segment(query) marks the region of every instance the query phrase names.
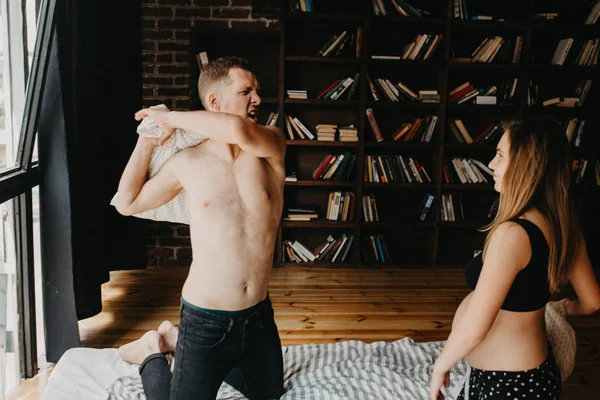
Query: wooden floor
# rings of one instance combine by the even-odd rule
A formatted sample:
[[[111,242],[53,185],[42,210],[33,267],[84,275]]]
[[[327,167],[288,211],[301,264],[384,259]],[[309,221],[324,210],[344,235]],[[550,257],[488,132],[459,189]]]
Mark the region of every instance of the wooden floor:
[[[270,284],[270,293],[283,346],[305,343],[327,343],[348,340],[360,340],[371,342],[381,340],[392,341],[408,336],[418,341],[445,340],[449,333],[454,313],[458,305],[468,292],[461,270],[451,269],[353,270],[343,269],[286,268],[274,269]],[[116,347],[136,339],[149,329],[156,329],[165,318],[178,323],[180,291],[188,270],[168,268],[128,272],[113,272],[109,282],[103,286],[104,311],[95,317],[79,322],[83,347]],[[574,373],[564,388],[564,399],[595,399],[600,390],[600,315],[572,320],[578,334],[578,356]],[[31,383],[37,389],[12,399],[27,400],[39,399],[39,389],[45,377]]]

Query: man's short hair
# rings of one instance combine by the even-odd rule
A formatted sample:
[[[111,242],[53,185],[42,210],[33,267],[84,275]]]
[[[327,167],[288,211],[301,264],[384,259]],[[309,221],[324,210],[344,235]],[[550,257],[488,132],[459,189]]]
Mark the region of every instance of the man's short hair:
[[[205,103],[207,94],[219,83],[230,83],[229,71],[234,68],[238,68],[250,72],[248,61],[239,57],[227,56],[218,58],[204,66],[201,70],[198,82],[198,89],[199,97],[205,109],[209,109]]]

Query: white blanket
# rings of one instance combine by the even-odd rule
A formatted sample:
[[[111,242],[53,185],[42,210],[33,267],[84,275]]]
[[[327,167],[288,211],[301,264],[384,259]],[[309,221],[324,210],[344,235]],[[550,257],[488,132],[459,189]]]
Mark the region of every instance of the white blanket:
[[[319,399],[380,399],[428,399],[428,386],[433,363],[443,348],[444,342],[416,343],[409,337],[391,343],[379,342],[368,344],[358,341],[349,341],[332,344],[306,345],[283,347],[285,395],[282,400]],[[121,360],[116,349],[99,349],[75,348],[65,353],[52,373],[42,400],[145,400],[137,367]],[[561,303],[549,303],[546,309],[546,322],[548,335],[564,381],[568,378],[573,369],[575,358],[575,333],[565,318],[565,311]],[[447,399],[454,399],[462,387],[468,372],[467,363],[461,362],[451,370],[451,384]],[[223,383],[217,399],[224,400],[245,400],[244,396],[228,385]]]

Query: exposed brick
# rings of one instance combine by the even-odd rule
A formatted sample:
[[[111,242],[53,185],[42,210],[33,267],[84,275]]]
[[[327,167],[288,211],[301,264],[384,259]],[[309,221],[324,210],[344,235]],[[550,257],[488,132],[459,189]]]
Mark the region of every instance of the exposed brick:
[[[143,53],[142,56],[142,62],[148,63],[152,63],[155,62],[155,54],[151,53]]]
[[[178,30],[174,31],[174,39],[180,41],[178,40],[182,40],[189,41],[191,37],[191,31],[189,30]]]
[[[157,24],[157,19],[153,18],[151,19],[147,18],[143,18],[141,21],[141,25],[142,29],[147,29],[145,28],[151,29],[156,28]]]
[[[194,5],[199,6],[225,6],[229,5],[229,0],[192,0]]]
[[[175,63],[183,63],[187,64],[191,62],[192,62],[193,59],[191,58],[189,54],[175,54]]]
[[[227,20],[207,20],[201,19],[203,20],[195,20],[194,23],[195,26],[199,26],[203,28],[210,29],[222,29],[229,28],[229,21]]]
[[[148,39],[162,40],[169,39],[173,39],[174,37],[174,31],[170,30],[157,30],[151,29],[153,30],[145,29],[147,30],[142,30],[142,37],[147,40]]]
[[[173,60],[173,54],[157,54],[156,57],[156,62],[162,64],[167,63],[171,63]]]
[[[156,4],[156,0],[143,0],[141,1],[142,7],[145,7],[149,5],[154,5]]]
[[[266,26],[266,21],[244,21],[232,20],[231,23],[231,27],[235,29],[239,28],[248,29],[258,29],[265,28]]]
[[[150,50],[152,51],[156,49],[156,42],[152,40],[143,40],[142,45],[142,50]]]
[[[185,85],[189,86],[190,84],[190,78],[188,77],[184,77],[186,78],[175,78],[174,81],[174,85],[177,86],[181,86]]]
[[[188,247],[180,247],[182,248],[177,248],[175,254],[178,259],[185,258],[191,258],[192,256],[192,249]]]
[[[175,12],[174,17],[192,18],[211,18],[211,8],[183,8],[179,7],[175,8]]]
[[[189,44],[184,42],[177,42],[166,41],[162,42],[158,42],[158,50],[161,51],[176,51],[187,52],[189,47]]]
[[[187,258],[185,259],[159,259],[158,261],[158,265],[156,266],[163,267],[189,267],[191,264],[191,258]]]
[[[148,257],[153,257],[170,258],[174,256],[175,252],[176,251],[172,248],[162,247],[155,247],[147,250]]]
[[[150,236],[158,236],[173,235],[174,231],[172,224],[168,223],[154,222],[150,222],[146,224],[146,234]]]
[[[158,23],[157,25],[158,29],[186,29],[190,28],[191,24],[189,20],[187,19],[158,19]]]
[[[177,228],[176,233],[177,231],[177,236],[182,237],[189,237],[190,235],[190,230],[189,226],[181,226]]]
[[[171,97],[172,96],[181,96],[181,97],[190,95],[189,94],[189,92],[187,88],[158,88],[158,95],[161,96]]]
[[[231,6],[252,6],[252,4],[253,0],[231,0]]]
[[[143,64],[142,67],[143,73],[146,74],[150,75],[155,73],[155,64],[153,63],[149,63],[151,64]]]
[[[153,88],[146,88],[142,90],[143,97],[147,97],[154,96],[155,93]]]
[[[163,5],[191,5],[193,1],[194,0],[156,0],[157,2],[157,4]]]
[[[146,16],[157,17],[172,17],[174,14],[174,9],[171,7],[145,7],[144,11],[144,15]]]
[[[160,237],[159,242],[160,246],[167,247],[187,247],[191,246],[191,243],[189,238],[184,238],[164,237]]]
[[[144,81],[144,87],[149,87],[146,85],[155,85],[160,87],[164,87],[172,85],[173,80],[172,78],[168,78],[151,76],[147,76]]]
[[[213,13],[212,18],[237,18],[242,19],[249,18],[250,14],[250,8],[217,8],[213,9]]]
[[[189,66],[185,65],[168,65],[164,66],[160,65],[158,67],[158,73],[161,74],[185,74],[189,73]]]

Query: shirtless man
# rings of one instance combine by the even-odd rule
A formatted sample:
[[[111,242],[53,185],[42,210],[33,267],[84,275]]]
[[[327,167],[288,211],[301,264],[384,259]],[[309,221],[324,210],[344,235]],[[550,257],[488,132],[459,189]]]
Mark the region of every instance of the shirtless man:
[[[157,331],[148,332],[139,340],[119,349],[121,357],[128,362],[140,364],[140,372],[147,399],[215,399],[219,388],[230,371],[236,369],[243,378],[242,390],[249,399],[278,399],[283,393],[283,368],[281,346],[267,289],[273,258],[274,244],[283,206],[285,138],[278,128],[257,125],[256,113],[261,102],[258,83],[245,60],[234,57],[224,57],[210,63],[200,72],[199,94],[206,111],[171,112],[162,105],[139,111],[135,116],[138,121],[148,116],[164,127],[165,134],[158,140],[140,137],[119,183],[117,210],[124,215],[131,215],[163,205],[172,199],[184,188],[188,193],[193,260],[182,294],[179,331],[166,321]],[[198,146],[181,151],[169,160],[153,178],[147,180],[148,167],[154,148],[168,139],[176,128],[194,132],[209,139]],[[164,353],[175,348],[175,365],[172,377]]]

